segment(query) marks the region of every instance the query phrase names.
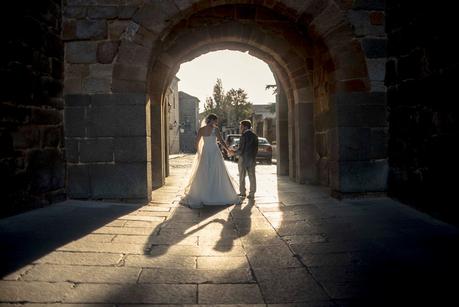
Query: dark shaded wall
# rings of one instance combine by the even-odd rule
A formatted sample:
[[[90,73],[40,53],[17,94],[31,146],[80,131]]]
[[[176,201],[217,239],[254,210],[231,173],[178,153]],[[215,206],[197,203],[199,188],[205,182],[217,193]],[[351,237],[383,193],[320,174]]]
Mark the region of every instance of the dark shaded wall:
[[[60,38],[61,24],[61,1],[27,1],[11,4],[6,14],[2,14],[1,28],[2,34],[2,54],[0,65],[0,191],[1,198],[0,217],[43,206],[65,198],[65,167],[63,143],[63,102],[62,98],[63,76],[63,45]]]
[[[458,134],[458,105],[457,90],[459,78],[459,47],[454,40],[457,35],[456,12],[450,3],[439,5],[421,1],[388,1],[386,3],[386,20],[388,39],[388,60],[386,72],[386,84],[388,88],[388,100],[390,128],[389,154],[390,166],[389,191],[391,195],[430,213],[451,221],[459,221],[459,211],[456,199],[459,153],[457,148]]]

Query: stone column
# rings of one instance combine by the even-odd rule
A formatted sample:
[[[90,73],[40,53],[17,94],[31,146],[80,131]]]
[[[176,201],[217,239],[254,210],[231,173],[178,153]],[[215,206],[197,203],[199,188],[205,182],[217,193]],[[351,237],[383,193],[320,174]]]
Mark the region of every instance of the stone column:
[[[151,196],[151,182],[150,125],[149,120],[150,104],[145,94],[133,93],[120,93],[116,94],[97,94],[89,95],[81,94],[65,95],[65,131],[67,168],[68,194],[70,198],[101,199],[131,201],[140,201],[149,200]]]
[[[299,102],[294,105],[295,111],[294,117],[295,119],[295,147],[296,169],[296,182],[301,183],[311,182],[315,180],[314,176],[315,172],[314,169],[315,169],[313,157],[314,149],[314,133],[312,117],[313,119],[313,104],[310,102]]]
[[[278,86],[278,93],[276,96],[277,103],[276,104],[276,118],[277,122],[276,127],[276,134],[277,166],[277,174],[282,176],[289,175],[289,136],[288,113],[288,102],[284,92],[282,88]]]
[[[157,188],[161,187],[164,183],[164,175],[163,171],[164,165],[163,166],[164,158],[163,160],[164,150],[163,144],[162,129],[163,125],[162,124],[162,107],[159,98],[155,98],[152,102],[151,111],[151,116],[152,120],[151,127],[151,134],[152,138],[151,141],[152,163],[152,184],[153,188]]]
[[[289,156],[288,160],[289,164],[289,175],[290,179],[295,180],[296,176],[296,156],[295,131],[296,120],[294,116],[294,110],[292,110],[292,106],[293,105],[289,104],[288,113],[288,150]]]

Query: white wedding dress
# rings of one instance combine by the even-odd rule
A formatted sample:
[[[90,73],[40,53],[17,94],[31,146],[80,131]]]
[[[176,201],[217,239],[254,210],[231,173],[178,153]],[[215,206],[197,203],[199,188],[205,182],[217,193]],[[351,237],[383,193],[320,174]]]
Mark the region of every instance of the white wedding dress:
[[[184,195],[180,201],[181,204],[187,205],[193,208],[199,208],[207,205],[214,206],[234,204],[238,204],[242,201],[237,194],[232,180],[229,175],[219,148],[217,144],[217,138],[215,132],[215,127],[209,136],[203,136],[198,147],[198,151],[193,165],[188,183],[184,191]]]

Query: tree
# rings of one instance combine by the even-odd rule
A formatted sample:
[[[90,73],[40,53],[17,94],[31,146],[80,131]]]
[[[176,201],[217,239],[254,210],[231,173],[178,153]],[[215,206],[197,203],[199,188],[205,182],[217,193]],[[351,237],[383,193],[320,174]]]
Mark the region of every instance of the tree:
[[[207,97],[204,109],[204,116],[206,116],[210,113],[215,113],[219,118],[220,125],[228,127],[232,126],[237,127],[240,120],[251,117],[252,111],[252,104],[248,101],[247,94],[243,89],[230,89],[226,94],[223,88],[222,81],[218,78],[215,85],[214,85],[212,97]]]
[[[235,89],[231,89],[227,92],[226,97],[227,95],[227,100],[231,102],[232,108],[233,119],[231,122],[232,126],[237,126],[241,120],[246,119],[250,117],[252,113],[252,105],[247,99],[247,93],[242,89],[240,88],[236,90]]]

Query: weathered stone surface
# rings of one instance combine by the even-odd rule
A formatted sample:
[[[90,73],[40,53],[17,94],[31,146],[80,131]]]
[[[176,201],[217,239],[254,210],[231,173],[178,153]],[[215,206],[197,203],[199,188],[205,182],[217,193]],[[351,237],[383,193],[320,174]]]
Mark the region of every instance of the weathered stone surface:
[[[113,139],[93,139],[91,140],[81,140],[79,143],[80,158],[80,162],[114,162],[114,143]]]
[[[385,191],[387,188],[387,184],[389,168],[388,165],[387,160],[378,160],[374,161],[351,161],[339,162],[339,175],[340,179],[339,186],[333,186],[333,188],[344,193],[348,192],[350,193],[355,192],[370,191],[368,192]]]
[[[97,47],[97,42],[72,42],[66,43],[66,61],[69,63],[76,63],[76,64],[80,63],[84,64],[85,63],[96,63],[97,61],[96,55]]]
[[[216,269],[221,270],[225,269],[248,268],[249,264],[246,257],[199,257],[197,260],[197,269]]]
[[[122,164],[119,163],[115,164],[100,164],[92,165],[89,170],[91,181],[91,187],[92,197],[97,198],[129,198],[148,199],[150,191],[147,173],[149,167],[147,163],[128,163]]]
[[[118,15],[119,8],[114,6],[99,6],[95,7],[88,7],[87,10],[87,16],[91,19],[109,19],[117,17]]]
[[[151,145],[150,142],[150,138],[146,137],[117,137],[115,140],[115,145],[114,156],[115,162],[136,162],[151,161],[151,155],[147,155],[148,149]]]
[[[255,269],[255,276],[260,286],[264,298],[267,303],[276,303],[287,302],[292,303],[296,302],[319,301],[326,301],[329,297],[310,274],[304,268],[274,269],[263,268],[259,269]]]
[[[102,42],[98,44],[97,49],[97,60],[99,63],[106,64],[112,63],[114,58],[116,55],[118,51],[119,45],[119,41],[109,41],[107,42]]]
[[[83,79],[82,88],[83,92],[86,93],[105,93],[110,92],[111,86],[111,81],[112,80],[108,79],[89,78],[84,80]]]
[[[56,251],[49,254],[34,261],[34,262],[42,264],[69,265],[98,265],[105,266],[116,265],[121,260],[122,256],[121,254],[103,253],[97,253],[75,252],[62,252]]]
[[[196,269],[196,257],[186,256],[159,256],[159,257],[144,255],[128,255],[125,260],[125,265],[128,266],[139,267],[158,268],[181,269]]]
[[[85,113],[86,111],[84,107],[66,107],[64,111],[64,125],[65,135],[68,137],[85,137],[86,135],[85,129],[87,124],[86,115]]]
[[[30,281],[70,282],[85,283],[102,283],[106,284],[115,283],[131,284],[135,283],[141,270],[137,268],[113,267],[95,266],[52,265],[44,264],[34,266],[23,278],[23,280]],[[122,276],[122,278],[115,278],[115,276]]]
[[[159,268],[155,269],[143,269],[139,279],[139,283],[156,283],[160,284],[165,283],[169,284],[192,283],[200,284],[207,283],[219,283],[223,284],[236,283],[250,283],[254,281],[249,270],[244,269],[224,270],[219,270],[211,269],[213,270],[193,269],[162,269]]]
[[[67,165],[67,174],[68,178],[67,185],[68,194],[70,198],[90,198],[91,194],[90,180],[88,167],[85,165]]]
[[[211,303],[222,304],[234,303],[239,304],[250,304],[263,303],[264,301],[259,288],[258,285],[242,284],[225,284],[223,285],[198,285],[198,295],[199,299],[198,303],[203,304],[207,304]]]
[[[354,28],[354,33],[358,36],[382,36],[385,34],[384,27],[381,23],[376,21],[379,21],[374,19],[378,17],[371,18],[371,13],[367,11],[357,10],[352,10],[348,12],[348,17],[350,22]]]
[[[107,79],[107,80],[111,79],[113,70],[113,65],[111,64],[92,64],[90,65],[89,66],[89,75],[91,78],[100,79]]]
[[[362,47],[364,51],[366,56],[369,58],[378,58],[385,57],[387,54],[387,41],[386,39],[366,38],[362,40]]]
[[[152,284],[132,285],[128,286],[122,285],[90,284],[80,284],[69,295],[65,297],[65,302],[70,303],[130,303],[171,304],[191,304],[196,302],[196,285],[156,285]]]
[[[20,281],[0,281],[0,296],[2,301],[11,302],[22,302],[31,301],[41,303],[48,303],[59,302],[63,300],[65,296],[71,292],[72,284],[65,282],[52,283],[48,282],[36,282],[32,283]]]
[[[79,39],[103,39],[107,38],[107,28],[106,21],[86,20],[77,20],[76,25],[76,37]]]

